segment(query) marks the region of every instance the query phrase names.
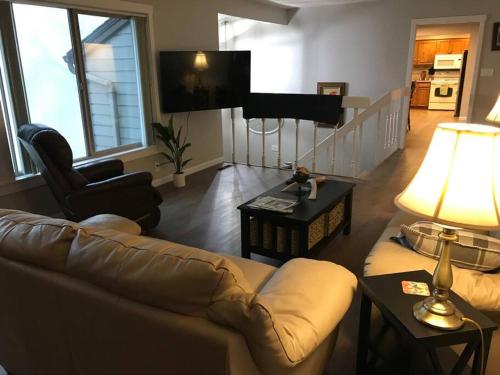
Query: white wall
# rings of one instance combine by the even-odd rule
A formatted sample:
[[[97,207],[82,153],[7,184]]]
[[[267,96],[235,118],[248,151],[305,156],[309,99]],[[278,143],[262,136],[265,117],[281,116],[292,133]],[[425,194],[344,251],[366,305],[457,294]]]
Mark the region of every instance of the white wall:
[[[251,50],[252,54],[251,85],[251,92],[270,93],[301,93],[304,67],[303,55],[304,43],[303,36],[299,27],[295,25],[281,25],[240,18],[232,18],[221,14],[219,33],[220,49],[235,50]],[[242,112],[240,108],[235,110],[236,116],[236,141],[235,150],[237,162],[246,162],[246,127],[242,117]],[[294,122],[290,120],[285,123],[283,136],[282,161],[292,161],[295,157],[295,144],[289,141],[294,140],[295,128]],[[224,157],[225,161],[231,161],[231,131],[230,110],[223,110],[223,123]],[[250,141],[251,146],[250,159],[251,164],[261,164],[262,144],[261,137],[255,134],[250,134]],[[277,154],[272,150],[272,146],[278,144],[278,135],[266,137],[266,166],[277,166]],[[301,155],[311,146],[311,142],[303,142],[299,146]],[[266,129],[276,128],[277,120],[268,120]],[[222,24],[224,20],[229,21],[226,27]]]
[[[218,14],[221,13],[253,19],[284,24],[288,21],[288,15],[286,9],[272,6],[251,0],[181,0],[134,0],[137,2],[152,5],[154,13],[155,39],[155,44],[157,52],[164,50],[218,50],[219,44]],[[211,111],[193,112],[190,117],[190,134],[189,141],[193,144],[187,153],[187,157],[194,160],[187,166],[191,167],[223,157],[221,110],[215,110]],[[160,172],[154,170],[154,164],[158,157],[151,157],[130,164],[130,168],[136,170],[149,170],[158,178],[169,174],[173,169],[169,166],[164,166]],[[185,123],[187,116],[186,112],[174,116],[175,121],[180,124]],[[163,116],[165,122],[167,116]]]
[[[301,24],[305,34],[305,55],[310,60],[303,84],[304,92],[313,92],[317,80],[343,80],[350,83],[350,95],[366,95],[377,97],[390,90],[404,85],[410,37],[411,19],[484,14],[488,16],[481,59],[481,67],[496,67],[494,77],[480,78],[473,113],[474,121],[483,122],[488,110],[493,104],[500,87],[500,52],[495,52],[490,49],[491,42],[492,24],[500,19],[500,2],[496,0],[478,0],[473,2],[466,0],[423,0],[419,1],[405,0],[387,0],[374,2],[342,5],[327,7],[301,9],[290,24]]]
[[[264,67],[253,72],[252,85],[262,91],[275,92],[315,93],[317,82],[326,81],[342,81],[348,83],[348,95],[367,96],[375,99],[392,90],[405,85],[411,28],[412,19],[484,14],[488,16],[481,59],[481,67],[496,67],[495,77],[479,78],[475,105],[473,109],[473,121],[484,122],[484,118],[493,104],[500,89],[500,52],[492,52],[490,48],[491,42],[492,24],[500,19],[500,2],[496,0],[478,0],[473,2],[466,0],[422,0],[417,2],[410,0],[385,0],[379,1],[299,9],[287,27],[257,23],[245,33],[238,36],[232,46],[238,49],[251,48],[254,55],[252,63]],[[279,50],[300,51],[302,60],[281,58]],[[367,150],[363,163],[365,168],[370,168],[370,147],[373,143],[367,138],[362,147]],[[253,136],[253,152],[258,163],[261,150],[260,141]],[[312,144],[312,132],[307,130],[303,139],[309,149]],[[240,143],[237,147],[237,157],[244,157],[247,147]],[[273,45],[274,41],[282,43],[277,49],[267,49],[268,45]],[[477,47],[473,43],[470,48],[472,57]],[[277,70],[275,61],[281,61],[281,70]],[[470,32],[473,39],[477,30],[473,28]],[[284,147],[284,153],[290,155],[289,147]],[[226,146],[225,153],[226,161],[230,155]],[[271,139],[268,146],[276,144],[276,140]],[[282,72],[289,74],[287,82]],[[271,155],[270,149],[266,148],[267,155]],[[292,123],[286,129],[293,130]],[[231,134],[226,132],[226,138]]]

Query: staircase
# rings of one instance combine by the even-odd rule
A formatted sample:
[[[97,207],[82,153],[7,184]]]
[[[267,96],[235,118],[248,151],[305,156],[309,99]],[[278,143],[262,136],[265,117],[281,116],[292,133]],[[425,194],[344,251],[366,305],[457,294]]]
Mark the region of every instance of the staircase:
[[[410,91],[408,88],[399,88],[388,93],[372,103],[369,97],[344,97],[342,106],[351,117],[342,127],[324,128],[313,122],[296,119],[260,119],[251,121],[242,119],[239,113],[240,109],[231,109],[231,117],[227,124],[229,133],[230,163],[276,168],[289,168],[291,164],[305,166],[313,173],[344,177],[360,178],[379,165],[399,148],[404,147],[404,139],[407,127],[407,119],[402,116],[404,106]],[[260,123],[256,130],[255,121]]]

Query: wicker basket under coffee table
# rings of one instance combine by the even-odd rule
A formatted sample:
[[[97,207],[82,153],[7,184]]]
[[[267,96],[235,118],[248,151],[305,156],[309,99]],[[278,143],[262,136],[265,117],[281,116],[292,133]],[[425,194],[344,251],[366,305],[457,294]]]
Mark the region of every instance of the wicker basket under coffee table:
[[[247,206],[260,196],[269,196],[286,199],[299,199],[295,193],[280,191],[287,185],[283,183],[238,207],[241,215],[241,227],[242,257],[249,258],[254,253],[285,261],[295,257],[307,257],[328,238],[332,238],[342,231],[346,235],[350,233],[353,188],[354,184],[342,181],[328,180],[318,186],[317,200],[308,200],[307,195],[301,197],[299,203],[291,214],[286,214],[265,210],[255,209]]]

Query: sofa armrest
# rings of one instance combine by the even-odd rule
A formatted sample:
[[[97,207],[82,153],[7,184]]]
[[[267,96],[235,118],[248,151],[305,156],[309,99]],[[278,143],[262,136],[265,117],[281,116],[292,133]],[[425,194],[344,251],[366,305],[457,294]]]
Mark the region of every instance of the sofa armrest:
[[[357,285],[357,279],[352,273],[343,267],[330,262],[298,258],[288,262],[276,271],[257,296],[252,309],[253,322],[261,327],[253,327],[248,333],[252,339],[251,349],[254,356],[263,363],[269,363],[270,355],[279,362],[281,366],[293,367],[305,360],[336,328],[351,305]]]
[[[111,159],[97,162],[93,162],[82,165],[74,168],[79,172],[89,181],[92,183],[97,182],[118,176],[122,175],[124,171],[124,165],[122,161],[118,159]]]

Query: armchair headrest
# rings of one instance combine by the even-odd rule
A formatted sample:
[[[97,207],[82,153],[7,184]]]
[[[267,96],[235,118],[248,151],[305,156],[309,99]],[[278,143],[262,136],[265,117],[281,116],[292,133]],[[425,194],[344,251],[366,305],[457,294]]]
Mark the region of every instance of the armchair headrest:
[[[60,170],[65,172],[72,169],[73,159],[72,149],[64,137],[54,129],[44,125],[36,124],[25,124],[20,127],[18,131],[18,136],[33,147],[36,152],[45,154],[53,164],[57,166]]]

